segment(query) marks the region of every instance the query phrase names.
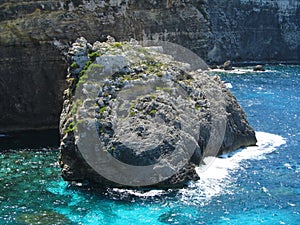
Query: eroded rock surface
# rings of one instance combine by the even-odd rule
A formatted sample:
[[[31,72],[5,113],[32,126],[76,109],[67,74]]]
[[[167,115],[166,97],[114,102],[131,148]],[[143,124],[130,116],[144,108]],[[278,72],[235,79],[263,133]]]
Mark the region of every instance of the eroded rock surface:
[[[300,0],[242,0],[208,0],[207,6],[211,28],[213,35],[213,48],[208,54],[207,60],[213,63],[222,63],[228,59],[235,62],[246,62],[253,63],[258,62],[262,63],[275,62],[291,62],[299,63],[300,57]]]
[[[95,42],[92,46],[84,38],[80,38],[72,46],[69,51],[70,66],[68,78],[69,87],[65,92],[65,98],[61,120],[60,130],[61,134],[61,149],[60,162],[63,178],[70,181],[95,183],[101,186],[127,186],[107,180],[92,166],[107,164],[107,169],[110,163],[109,159],[103,159],[99,151],[106,151],[115,158],[124,163],[135,166],[147,166],[159,163],[166,170],[177,171],[174,175],[157,183],[147,183],[148,177],[144,177],[147,186],[172,187],[182,186],[191,180],[199,179],[194,168],[203,162],[203,157],[214,156],[245,146],[256,144],[255,133],[249,125],[244,112],[234,97],[218,77],[211,77],[201,70],[192,71],[189,64],[177,61],[172,56],[164,54],[164,49],[158,46],[150,47],[143,47],[133,40],[129,42],[114,42],[113,38],[105,42]],[[93,143],[94,139],[89,139],[96,132],[98,150],[88,150]],[[122,177],[126,176],[124,171],[120,170],[115,176]],[[86,151],[93,151],[86,157]],[[82,145],[85,139],[90,141]]]

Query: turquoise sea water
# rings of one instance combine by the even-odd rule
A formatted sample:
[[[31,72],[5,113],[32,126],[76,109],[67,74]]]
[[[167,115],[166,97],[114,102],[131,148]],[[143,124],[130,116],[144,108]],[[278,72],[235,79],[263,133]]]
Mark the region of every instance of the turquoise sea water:
[[[153,190],[145,192],[134,190],[111,189],[92,191],[69,185],[61,179],[57,161],[58,149],[22,150],[1,151],[0,156],[0,224],[123,224],[271,224],[288,224],[295,225],[300,224],[300,78],[300,66],[273,66],[267,68],[266,72],[255,73],[246,68],[240,69],[230,73],[218,73],[231,89],[247,113],[250,123],[256,131],[259,143],[257,147],[251,147],[238,151],[234,154],[215,159],[208,169],[199,172],[202,179],[198,182],[191,183],[189,187],[174,191]]]

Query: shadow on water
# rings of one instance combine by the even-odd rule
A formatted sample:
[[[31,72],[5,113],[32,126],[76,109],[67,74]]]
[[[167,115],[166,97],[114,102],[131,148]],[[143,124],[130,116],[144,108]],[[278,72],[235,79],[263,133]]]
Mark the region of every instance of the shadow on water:
[[[15,150],[22,149],[36,149],[47,148],[52,147],[50,148],[55,148],[59,147],[59,140],[60,138],[58,129],[49,129],[51,130],[30,131],[14,132],[4,133],[0,133],[0,151],[11,150],[11,149]]]

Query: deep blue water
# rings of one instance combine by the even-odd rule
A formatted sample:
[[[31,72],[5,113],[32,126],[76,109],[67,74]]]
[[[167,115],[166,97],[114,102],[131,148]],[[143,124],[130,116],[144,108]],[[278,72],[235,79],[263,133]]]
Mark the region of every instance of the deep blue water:
[[[210,167],[199,175],[203,178],[199,182],[191,183],[189,187],[175,191],[168,191],[156,190],[145,192],[130,190],[111,189],[94,192],[70,186],[60,178],[60,171],[57,164],[58,150],[11,150],[0,153],[0,224],[140,224],[273,224],[288,224],[295,225],[300,224],[300,81],[300,66],[273,66],[267,68],[266,72],[255,73],[248,69],[241,69],[232,73],[218,73],[231,89],[246,112],[250,123],[257,132],[259,143],[258,147],[251,147],[238,152],[231,157],[216,159]]]

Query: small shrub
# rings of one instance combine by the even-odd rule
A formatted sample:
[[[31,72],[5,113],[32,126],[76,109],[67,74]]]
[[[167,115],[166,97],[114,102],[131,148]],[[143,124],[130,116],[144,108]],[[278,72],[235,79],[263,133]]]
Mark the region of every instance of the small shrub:
[[[83,69],[81,70],[80,75],[80,76],[84,75],[86,71],[92,63],[92,61],[87,61]]]
[[[97,52],[93,52],[89,54],[88,55],[91,60],[91,61],[95,61],[96,58],[100,56],[101,55]]]
[[[74,69],[79,68],[79,65],[75,62],[74,61],[71,65],[71,68]]]
[[[157,113],[157,110],[154,109],[150,111],[149,114],[149,115],[153,115]]]
[[[119,42],[115,42],[114,44],[113,42],[113,47],[117,48],[121,48],[122,46],[123,45]]]
[[[76,125],[74,121],[72,121],[68,126],[66,130],[65,129],[65,133],[68,133],[74,131],[76,129]]]
[[[161,71],[159,71],[155,74],[159,77],[162,77],[163,75]]]
[[[106,111],[107,107],[105,106],[99,109],[101,110],[100,111],[99,110],[100,114],[102,114]]]

